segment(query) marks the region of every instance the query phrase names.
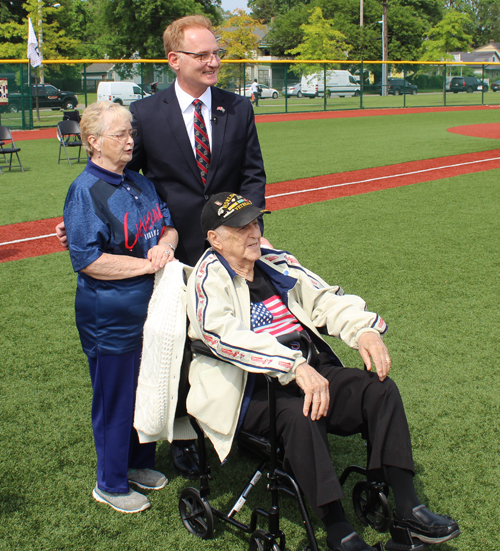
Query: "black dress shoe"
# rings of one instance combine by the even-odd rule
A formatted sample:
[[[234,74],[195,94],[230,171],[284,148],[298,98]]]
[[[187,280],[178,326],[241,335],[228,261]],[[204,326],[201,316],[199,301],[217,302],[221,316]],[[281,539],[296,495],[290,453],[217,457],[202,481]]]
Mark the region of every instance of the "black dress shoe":
[[[451,539],[461,534],[457,522],[448,516],[436,514],[432,512],[423,505],[419,505],[413,509],[411,518],[401,518],[394,511],[394,527],[407,528],[410,532],[411,536],[417,538],[421,541],[428,544],[434,544],[443,542]]]
[[[194,442],[177,442],[173,441],[170,446],[172,468],[179,474],[185,478],[190,479],[196,479],[200,477],[199,458]]]
[[[362,539],[356,532],[352,532],[352,533],[342,539],[340,546],[334,547],[328,547],[328,551],[375,551],[373,547],[370,546],[365,542]]]

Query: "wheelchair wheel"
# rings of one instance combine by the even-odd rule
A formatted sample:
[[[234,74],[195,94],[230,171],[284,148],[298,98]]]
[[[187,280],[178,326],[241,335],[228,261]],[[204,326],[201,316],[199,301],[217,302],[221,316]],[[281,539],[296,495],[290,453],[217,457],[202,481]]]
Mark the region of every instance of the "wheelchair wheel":
[[[279,546],[275,541],[271,546],[271,542],[266,532],[262,530],[257,530],[252,533],[249,547],[250,551],[281,551]]]
[[[184,525],[189,532],[202,539],[208,539],[212,537],[214,528],[214,522],[212,510],[207,500],[201,498],[199,491],[193,488],[187,488],[182,491],[179,501],[179,507],[180,515]]]
[[[387,496],[385,485],[376,484],[365,481],[360,481],[354,487],[352,496],[354,509],[359,519],[365,526],[369,526],[379,532],[384,532],[388,529],[391,518],[391,514]]]

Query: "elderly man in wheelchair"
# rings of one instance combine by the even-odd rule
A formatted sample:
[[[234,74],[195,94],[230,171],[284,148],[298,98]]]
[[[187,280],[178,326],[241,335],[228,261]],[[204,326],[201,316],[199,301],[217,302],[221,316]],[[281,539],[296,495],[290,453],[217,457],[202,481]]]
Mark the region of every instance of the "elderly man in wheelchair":
[[[187,411],[195,417],[223,461],[228,454],[239,429],[266,436],[269,430],[267,391],[264,374],[275,377],[277,435],[282,443],[284,469],[291,471],[310,505],[324,522],[329,551],[363,551],[374,549],[364,542],[345,517],[341,504],[342,490],[330,457],[327,435],[366,434],[371,448],[368,470],[375,477],[382,479],[392,488],[395,502],[393,525],[407,530],[423,544],[441,543],[457,536],[461,532],[453,519],[430,511],[419,500],[413,484],[414,469],[409,431],[401,398],[395,383],[389,378],[390,356],[381,336],[388,328],[380,316],[366,310],[364,301],[357,296],[344,294],[340,286],[331,286],[305,268],[288,252],[261,248],[258,219],[264,212],[242,197],[232,193],[220,193],[211,197],[202,214],[202,228],[211,245],[195,267],[186,287],[190,338],[203,340],[215,357],[195,355],[190,368],[190,389],[187,401]],[[367,370],[344,368],[319,333],[319,327],[358,350]],[[306,362],[302,339],[288,347],[279,343],[278,336],[296,331],[307,338],[313,351],[311,358]]]

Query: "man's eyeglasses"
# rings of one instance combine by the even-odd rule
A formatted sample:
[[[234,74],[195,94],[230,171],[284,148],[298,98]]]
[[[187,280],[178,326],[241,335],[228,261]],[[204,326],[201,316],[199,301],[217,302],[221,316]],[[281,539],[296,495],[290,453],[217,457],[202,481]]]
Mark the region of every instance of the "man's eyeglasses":
[[[195,59],[203,63],[206,63],[212,60],[212,57],[215,57],[217,59],[222,59],[226,53],[226,49],[219,49],[212,52],[206,53],[198,53],[183,51],[176,51],[176,53],[183,53],[191,56]]]
[[[135,129],[130,129],[130,130],[118,133],[119,134],[109,134],[103,135],[101,136],[107,137],[111,137],[116,139],[120,141],[126,141],[130,136],[133,140],[137,135],[137,130]]]

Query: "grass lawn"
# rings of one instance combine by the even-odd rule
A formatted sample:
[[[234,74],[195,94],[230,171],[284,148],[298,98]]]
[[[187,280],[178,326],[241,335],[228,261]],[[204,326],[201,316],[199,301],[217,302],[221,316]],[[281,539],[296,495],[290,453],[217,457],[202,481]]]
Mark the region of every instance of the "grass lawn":
[[[498,347],[498,215],[500,170],[364,194],[276,212],[266,220],[268,238],[277,246],[292,250],[301,261],[331,283],[340,283],[347,292],[359,294],[390,324],[386,341],[393,358],[392,375],[401,389],[413,438],[417,491],[431,508],[455,516],[464,533],[457,539],[435,548],[441,551],[494,551],[500,548],[498,498],[500,493],[498,380],[500,370],[495,360]],[[95,483],[95,458],[90,420],[91,390],[86,360],[80,348],[74,317],[75,278],[66,252],[0,264],[1,353],[0,390],[0,463],[3,469],[0,490],[0,549],[8,551],[124,550],[243,551],[248,549],[248,537],[217,521],[215,539],[201,542],[182,527],[176,506],[180,490],[189,485],[170,470],[166,443],[158,445],[158,465],[172,480],[162,492],[149,492],[152,509],[139,515],[122,515],[93,501],[90,493]],[[212,498],[215,505],[228,510],[234,495],[245,483],[247,471],[254,463],[234,452],[223,469],[211,453],[213,471]],[[351,462],[363,463],[365,450],[359,437],[331,439],[332,456],[339,472]],[[293,503],[284,498],[282,527],[287,536],[287,549],[297,551],[304,549],[304,534]],[[370,543],[381,537],[355,520],[349,497],[353,477],[344,500],[349,519]],[[340,343],[335,347],[346,365],[361,366],[359,356]],[[56,144],[50,144],[52,179],[59,169],[76,174],[81,170],[55,165]],[[250,507],[269,503],[262,487],[249,502]],[[62,193],[54,184],[43,186],[42,198]],[[36,194],[26,197],[23,187],[23,200],[36,211]],[[315,523],[322,548],[326,543],[319,522]],[[244,508],[240,518],[249,520],[248,507]],[[36,169],[32,164],[30,182],[35,182]],[[13,174],[1,177],[2,184],[9,180]]]
[[[402,162],[499,148],[500,144],[497,140],[463,136],[447,132],[447,128],[459,125],[500,122],[500,110],[488,111],[429,113],[339,119],[261,123],[257,125],[269,183],[347,171],[388,165]],[[0,225],[48,218],[62,215],[64,201],[69,185],[83,169],[83,162],[71,166],[63,159],[58,166],[57,161],[59,142],[55,139],[43,140],[20,141],[22,162],[26,172],[14,171],[0,176],[3,192],[0,214]]]
[[[394,164],[404,162],[499,148],[499,140],[468,137],[448,132],[448,128],[462,125],[500,122],[500,110],[487,111],[471,111],[378,116],[371,117],[265,123],[258,124],[259,137],[263,151],[266,171],[269,183]]]

